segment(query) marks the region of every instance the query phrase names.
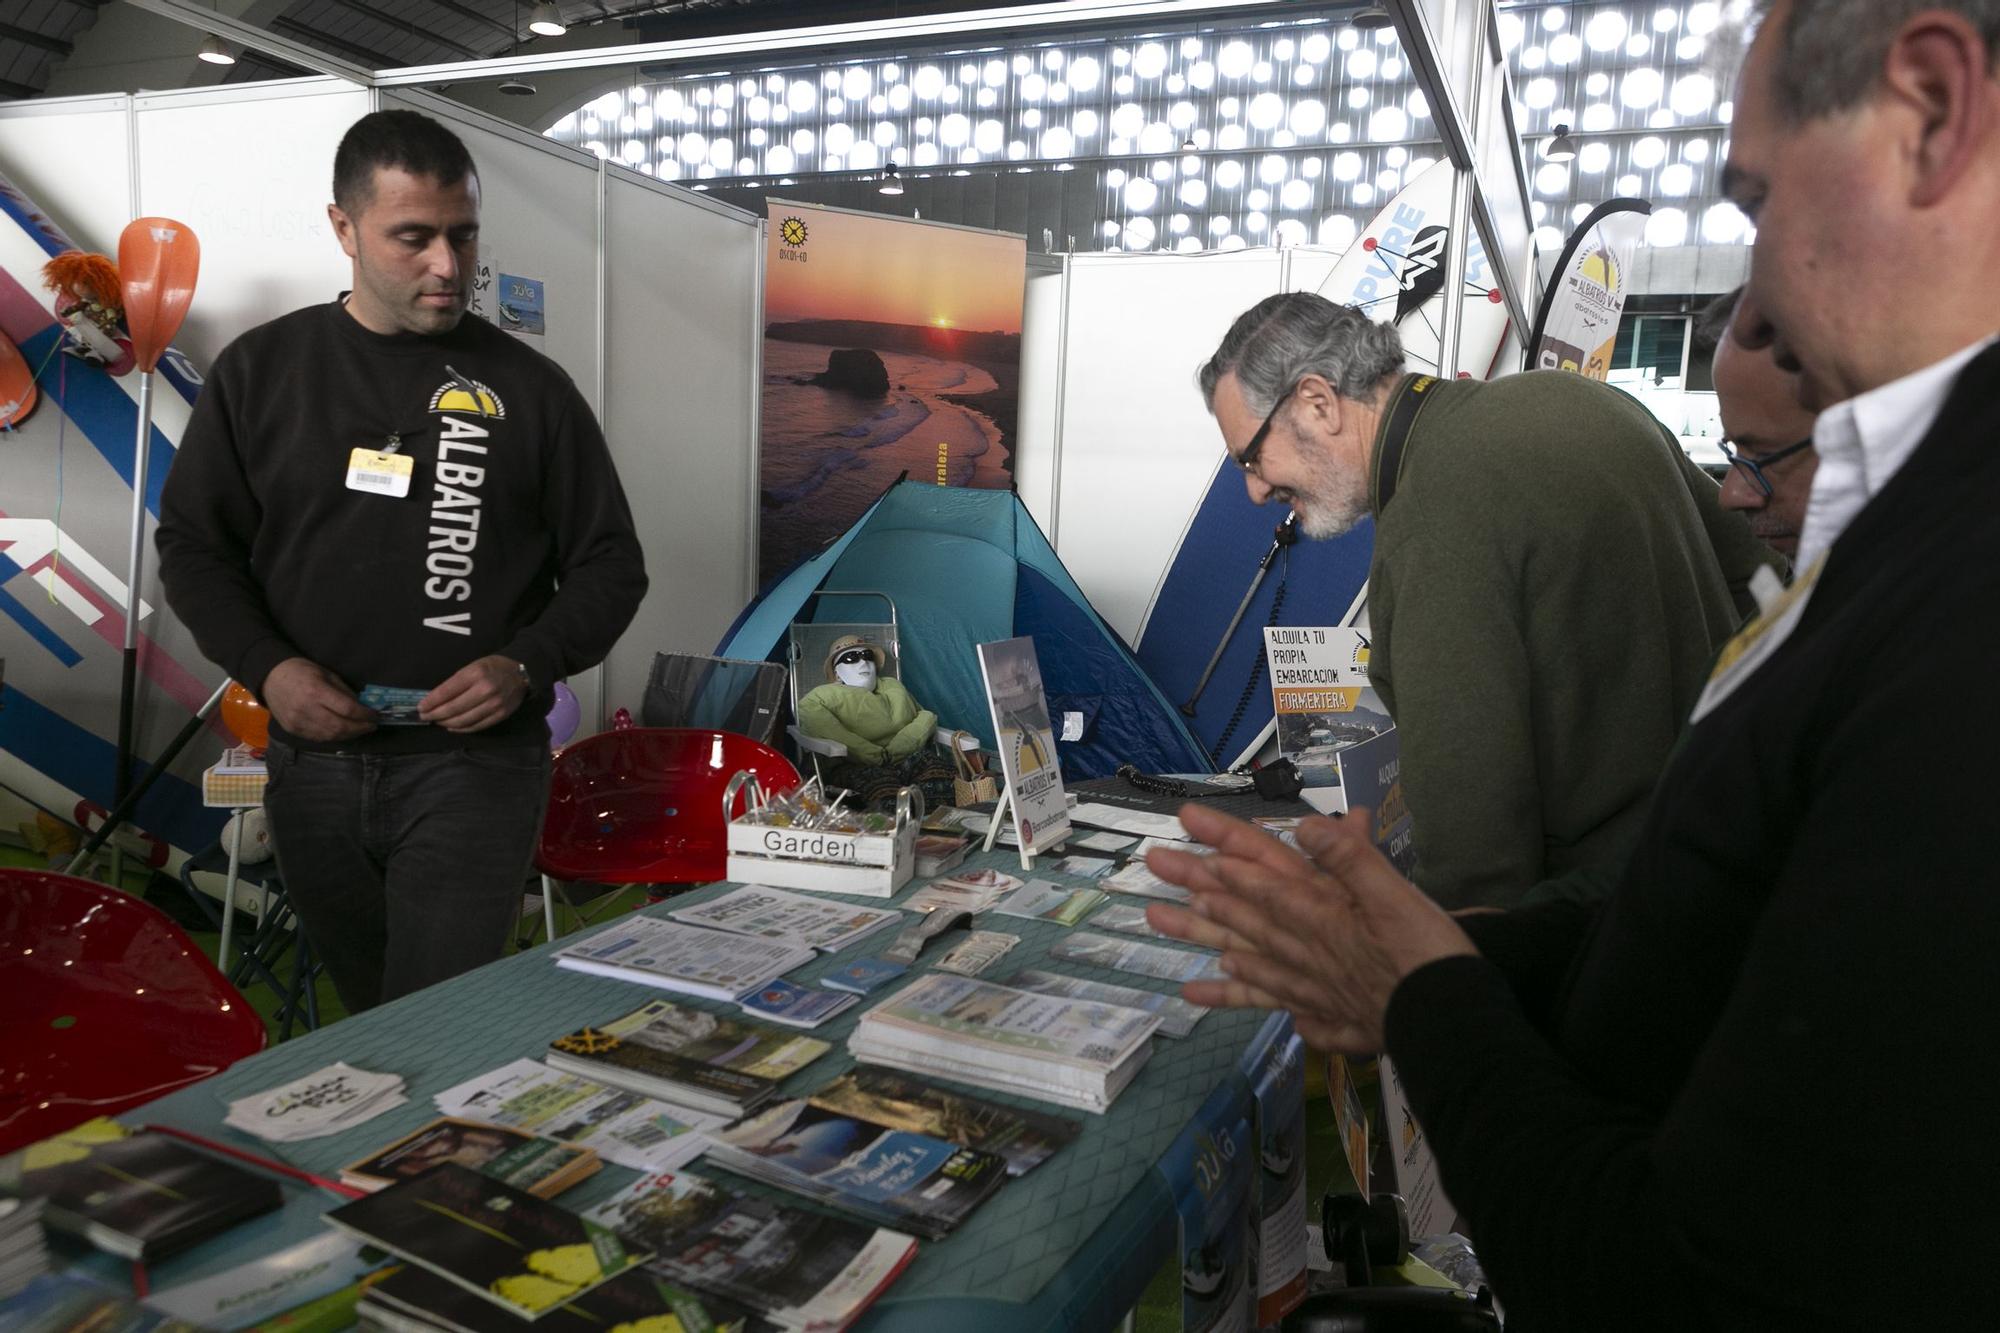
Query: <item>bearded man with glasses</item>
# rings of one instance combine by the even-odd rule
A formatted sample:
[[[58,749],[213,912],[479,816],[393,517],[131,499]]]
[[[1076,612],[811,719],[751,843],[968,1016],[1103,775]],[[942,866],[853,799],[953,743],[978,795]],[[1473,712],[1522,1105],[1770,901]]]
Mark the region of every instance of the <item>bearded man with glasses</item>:
[[[1253,501],[1288,504],[1308,537],[1334,538],[1372,515],[1377,525],[1369,587],[1370,677],[1399,725],[1404,792],[1413,818],[1417,883],[1445,907],[1513,906],[1532,885],[1621,861],[1710,659],[1750,610],[1749,578],[1774,558],[1718,500],[1718,488],[1634,398],[1576,374],[1544,371],[1485,382],[1406,374],[1396,330],[1310,293],[1271,296],[1239,318],[1199,374],[1200,386]]]

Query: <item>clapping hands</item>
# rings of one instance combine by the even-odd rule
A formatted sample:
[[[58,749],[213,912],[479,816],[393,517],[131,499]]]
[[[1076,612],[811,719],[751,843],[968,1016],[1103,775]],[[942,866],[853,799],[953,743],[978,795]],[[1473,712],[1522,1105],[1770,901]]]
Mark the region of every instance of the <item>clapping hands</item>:
[[[1194,896],[1186,907],[1155,903],[1147,909],[1149,923],[1168,936],[1221,950],[1225,979],[1186,983],[1182,993],[1195,1004],[1288,1010],[1303,1037],[1316,1048],[1358,1055],[1379,1052],[1388,1000],[1402,978],[1432,960],[1478,952],[1454,920],[1392,867],[1367,838],[1372,812],[1357,810],[1342,819],[1314,818],[1301,822],[1296,834],[1304,855],[1252,825],[1194,804],[1181,810],[1182,824],[1195,839],[1215,849],[1213,856],[1160,848],[1148,855],[1148,866],[1161,878],[1189,889]]]

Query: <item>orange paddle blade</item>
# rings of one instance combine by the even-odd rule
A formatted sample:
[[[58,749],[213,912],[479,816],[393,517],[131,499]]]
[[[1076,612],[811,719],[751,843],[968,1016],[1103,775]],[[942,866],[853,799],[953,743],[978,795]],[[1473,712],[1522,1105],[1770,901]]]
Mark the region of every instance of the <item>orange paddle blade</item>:
[[[183,223],[163,217],[142,217],[127,225],[119,238],[118,265],[123,287],[127,328],[131,336],[137,369],[150,373],[180,328],[193,296],[199,268],[200,245],[193,231]]]
[[[39,395],[32,372],[14,343],[0,334],[0,427],[12,427],[27,416],[36,404]]]

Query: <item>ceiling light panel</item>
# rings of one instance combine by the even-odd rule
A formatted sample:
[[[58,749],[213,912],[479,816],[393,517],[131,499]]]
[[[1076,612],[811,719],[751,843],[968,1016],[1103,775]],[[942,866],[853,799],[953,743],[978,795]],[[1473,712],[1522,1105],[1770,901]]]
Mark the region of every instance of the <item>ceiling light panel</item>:
[[[1272,241],[1327,243],[1352,234],[1417,167],[1441,156],[1429,112],[1393,30],[1358,34],[1330,10],[1297,20],[1191,25],[1115,38],[932,48],[867,58],[649,77],[633,88],[601,96],[556,121],[548,136],[627,163],[636,157],[661,178],[715,180],[871,172],[892,159],[907,172],[1080,168],[1097,176],[1102,213],[1087,239],[1117,249],[1182,249]]]
[[[1517,123],[1530,146],[1546,142],[1559,124],[1570,124],[1580,149],[1563,178],[1536,159],[1530,159],[1530,185],[1542,248],[1560,247],[1572,217],[1620,194],[1651,200],[1660,219],[1647,232],[1655,244],[1744,244],[1755,235],[1739,212],[1720,196],[1719,183],[1726,150],[1743,5],[1737,0],[1618,0],[1552,4],[1544,0],[1500,0],[1496,23],[1512,69]]]

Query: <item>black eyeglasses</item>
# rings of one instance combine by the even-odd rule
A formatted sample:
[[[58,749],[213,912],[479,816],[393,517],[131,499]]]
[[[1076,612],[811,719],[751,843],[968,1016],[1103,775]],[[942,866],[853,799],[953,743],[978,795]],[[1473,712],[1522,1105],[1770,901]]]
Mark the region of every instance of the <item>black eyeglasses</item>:
[[[1815,441],[1809,436],[1799,442],[1772,452],[1755,455],[1740,453],[1727,437],[1719,441],[1719,447],[1730,464],[1742,470],[1765,499],[1773,498],[1774,489],[1764,472],[1765,468],[1811,447]]]
[[[863,648],[857,648],[844,651],[835,658],[835,665],[844,665],[873,661],[873,654],[870,650]]]
[[[1279,396],[1269,413],[1255,432],[1242,452],[1230,457],[1245,475],[1256,475],[1260,453],[1277,415],[1291,395],[1297,390],[1296,382]]]

